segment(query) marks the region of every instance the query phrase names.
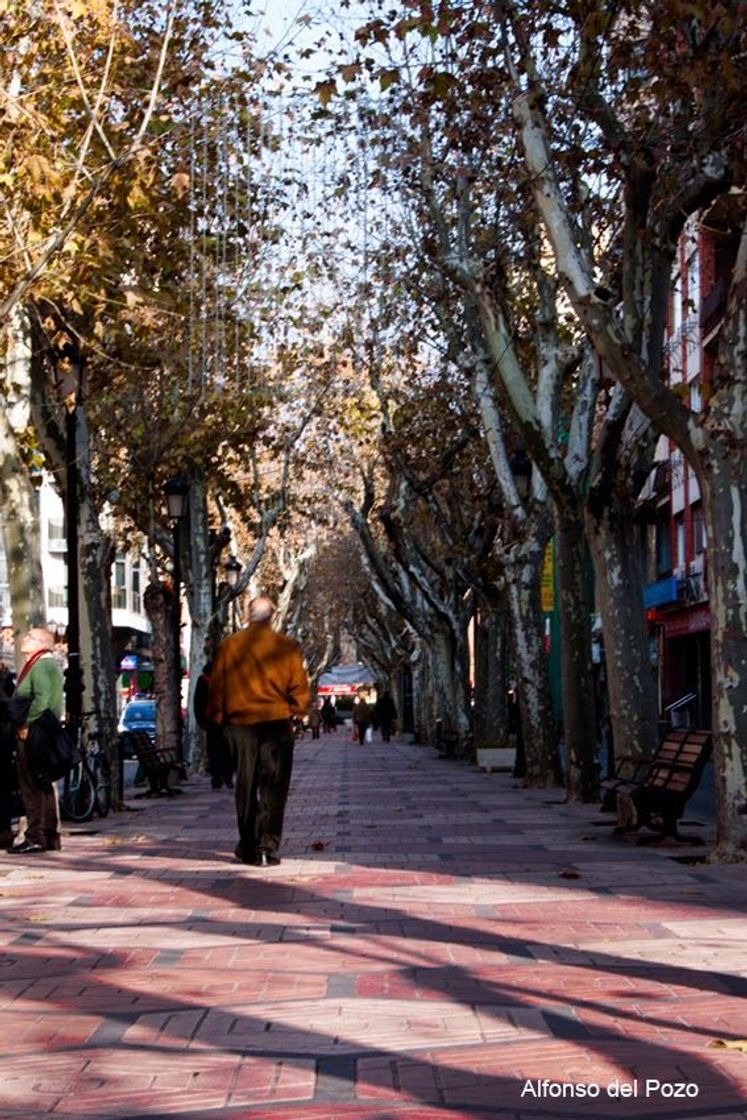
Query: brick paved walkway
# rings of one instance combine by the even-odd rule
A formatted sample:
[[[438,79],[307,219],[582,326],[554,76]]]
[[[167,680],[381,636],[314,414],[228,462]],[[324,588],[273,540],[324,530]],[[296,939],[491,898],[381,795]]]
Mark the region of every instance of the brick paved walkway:
[[[298,745],[282,866],[262,871],[236,863],[232,796],[195,777],[180,797],[70,831],[62,852],[38,857],[0,857],[0,1120],[56,1117],[293,1120],[434,1120],[440,1118],[648,1117],[669,1120],[747,1117],[747,1053],[710,1044],[747,1038],[747,923],[744,867],[691,866],[672,860],[694,850],[675,846],[643,849],[612,839],[593,807],[565,807],[554,793],[521,791],[507,774],[482,775],[464,763],[441,761],[431,748],[399,745],[359,747],[338,736]],[[578,1083],[599,1097],[556,1097]],[[672,1097],[649,1080],[698,1096]]]

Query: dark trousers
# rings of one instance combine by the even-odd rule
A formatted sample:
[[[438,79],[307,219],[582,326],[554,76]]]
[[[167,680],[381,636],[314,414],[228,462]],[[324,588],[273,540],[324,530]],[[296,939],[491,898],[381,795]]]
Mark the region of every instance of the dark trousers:
[[[369,722],[356,722],[357,735],[358,743],[365,744],[365,736],[369,726]]]
[[[14,756],[15,748],[15,733],[4,730],[0,734],[0,844],[8,842],[12,839],[11,823],[16,807],[17,798],[16,791],[18,787],[17,780],[17,773]]]
[[[46,849],[56,850],[60,849],[60,819],[56,789],[51,785],[42,789],[38,788],[31,778],[26,755],[26,743],[18,739],[16,746],[16,764],[19,787],[27,819],[26,840],[39,845]]]
[[[285,808],[291,779],[294,743],[290,720],[281,720],[250,725],[225,727],[224,732],[236,765],[236,806],[241,852],[244,858],[250,858],[260,850],[277,855],[281,841]]]
[[[392,728],[392,723],[381,720],[381,733],[383,742],[390,742],[391,738]]]
[[[231,749],[225,739],[222,728],[214,724],[209,724],[206,729],[206,750],[208,767],[213,788],[220,788],[224,785],[228,787],[232,787],[234,766]]]

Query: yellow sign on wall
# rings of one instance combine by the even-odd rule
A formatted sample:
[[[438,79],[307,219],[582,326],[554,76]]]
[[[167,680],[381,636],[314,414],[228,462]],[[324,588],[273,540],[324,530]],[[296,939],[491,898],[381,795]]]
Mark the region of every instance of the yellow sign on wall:
[[[544,613],[554,612],[555,606],[554,583],[555,549],[554,538],[547,544],[541,574],[541,608]]]

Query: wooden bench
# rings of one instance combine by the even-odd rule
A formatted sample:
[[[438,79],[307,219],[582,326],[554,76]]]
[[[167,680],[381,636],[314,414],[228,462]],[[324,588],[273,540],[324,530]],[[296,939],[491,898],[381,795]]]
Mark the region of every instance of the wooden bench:
[[[122,748],[126,751],[131,749],[142,769],[149,786],[148,791],[135,797],[176,796],[184,791],[169,786],[169,778],[172,770],[177,770],[181,766],[176,749],[159,747],[145,731],[136,730],[122,733]]]
[[[650,770],[653,760],[627,755],[618,759],[614,776],[601,781],[600,786],[602,793],[602,811],[615,811],[617,804],[617,793],[629,794],[641,784]],[[675,729],[668,732],[662,741],[655,757],[657,762],[674,763],[690,729]]]
[[[603,809],[608,808],[613,800],[619,816],[629,807],[633,819],[619,825],[614,831],[619,834],[636,831],[642,827],[651,828],[655,834],[638,839],[640,844],[650,843],[667,838],[672,838],[684,843],[701,844],[701,837],[684,837],[678,830],[677,825],[684,812],[685,805],[698,787],[712,748],[711,732],[697,729],[676,729],[668,732],[653,760],[622,758],[614,777],[605,780],[600,784],[603,791]]]

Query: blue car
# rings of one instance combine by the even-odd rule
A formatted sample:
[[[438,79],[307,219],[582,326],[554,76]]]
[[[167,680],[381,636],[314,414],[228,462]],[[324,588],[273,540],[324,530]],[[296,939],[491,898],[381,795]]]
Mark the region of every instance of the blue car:
[[[154,699],[136,698],[127,703],[122,713],[117,730],[126,737],[126,732],[143,731],[149,735],[152,743],[155,739],[156,731],[156,703]],[[133,757],[131,750],[129,756]]]

